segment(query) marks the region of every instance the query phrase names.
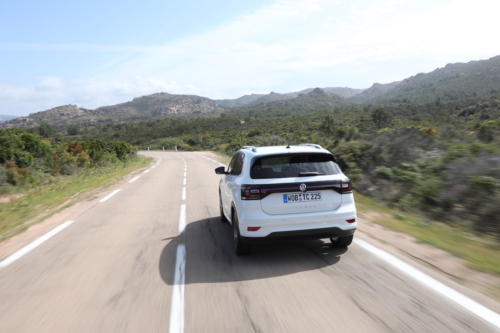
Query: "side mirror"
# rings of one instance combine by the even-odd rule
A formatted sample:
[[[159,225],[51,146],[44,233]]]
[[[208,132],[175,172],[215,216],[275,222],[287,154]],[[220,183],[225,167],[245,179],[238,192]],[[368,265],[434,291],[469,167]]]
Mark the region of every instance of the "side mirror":
[[[219,167],[215,169],[215,173],[220,175],[223,174],[227,174],[227,172],[226,172],[224,167],[222,166],[223,167]]]

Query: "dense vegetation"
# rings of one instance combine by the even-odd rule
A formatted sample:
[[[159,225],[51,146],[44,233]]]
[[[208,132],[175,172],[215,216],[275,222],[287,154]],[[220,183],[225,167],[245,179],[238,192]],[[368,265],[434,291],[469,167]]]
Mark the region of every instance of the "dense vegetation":
[[[321,144],[335,154],[341,166],[354,182],[355,188],[365,194],[399,209],[420,212],[429,217],[500,238],[500,95],[494,94],[482,98],[424,104],[406,103],[391,103],[375,105],[351,105],[318,111],[270,109],[238,109],[224,114],[219,118],[162,119],[152,121],[111,125],[78,131],[77,135],[59,136],[62,141],[87,140],[94,138],[125,141],[145,149],[173,149],[176,145],[179,150],[213,150],[230,154],[244,145],[275,145],[311,142]]]
[[[129,144],[122,141],[107,141],[100,139],[81,141],[59,142],[53,142],[19,129],[0,130],[0,193],[6,193],[14,187],[33,186],[44,183],[51,182],[55,177],[63,175],[70,175],[87,171],[99,172],[105,166],[125,163],[136,156],[136,149]],[[55,133],[47,124],[36,130],[48,136]]]

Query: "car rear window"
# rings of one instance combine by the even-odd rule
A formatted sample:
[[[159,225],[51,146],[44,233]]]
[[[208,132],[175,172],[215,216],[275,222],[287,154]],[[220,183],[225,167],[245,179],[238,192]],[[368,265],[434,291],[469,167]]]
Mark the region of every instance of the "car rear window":
[[[250,175],[252,179],[288,178],[293,177],[324,175],[333,175],[338,174],[342,171],[335,162],[333,156],[329,154],[281,154],[262,157],[256,160],[251,167]]]

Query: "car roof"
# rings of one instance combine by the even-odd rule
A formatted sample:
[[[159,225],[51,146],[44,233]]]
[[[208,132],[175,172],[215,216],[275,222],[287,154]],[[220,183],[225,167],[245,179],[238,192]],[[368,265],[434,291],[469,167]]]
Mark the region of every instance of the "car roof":
[[[278,146],[267,146],[261,147],[245,146],[239,150],[243,152],[248,155],[256,156],[273,154],[278,153],[323,153],[332,154],[327,150],[318,145],[312,144],[302,145]]]

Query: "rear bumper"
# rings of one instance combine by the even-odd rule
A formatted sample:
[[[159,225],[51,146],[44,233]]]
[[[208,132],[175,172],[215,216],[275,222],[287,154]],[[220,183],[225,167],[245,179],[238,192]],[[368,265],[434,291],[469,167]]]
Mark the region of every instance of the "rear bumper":
[[[240,236],[242,241],[245,243],[262,243],[280,241],[287,241],[306,240],[327,238],[348,236],[354,234],[356,228],[348,229],[345,230],[338,227],[333,227],[331,228],[309,229],[303,230],[283,231],[277,232],[273,232],[268,235],[264,237],[250,237]]]

